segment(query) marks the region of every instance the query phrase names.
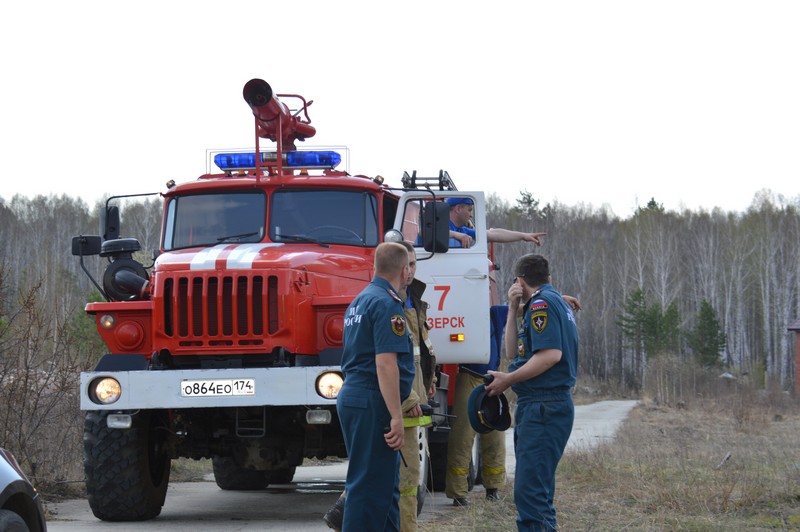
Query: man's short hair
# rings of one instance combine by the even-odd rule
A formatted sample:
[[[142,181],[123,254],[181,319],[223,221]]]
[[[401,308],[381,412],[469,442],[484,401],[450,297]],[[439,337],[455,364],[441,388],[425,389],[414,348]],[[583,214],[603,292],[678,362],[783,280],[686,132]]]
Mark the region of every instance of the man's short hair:
[[[408,266],[408,252],[404,246],[399,243],[387,242],[377,245],[374,261],[375,274],[385,277],[391,277],[401,274],[404,266]]]
[[[550,273],[549,270],[549,264],[546,258],[538,254],[526,254],[519,258],[515,264],[514,271],[514,276],[522,278],[531,287],[539,286],[549,282]]]
[[[473,199],[466,197],[449,197],[444,201],[449,205],[451,209],[460,204],[474,205]]]
[[[405,240],[399,242],[399,244],[403,245],[409,253],[410,252],[415,252],[414,246],[409,242]]]

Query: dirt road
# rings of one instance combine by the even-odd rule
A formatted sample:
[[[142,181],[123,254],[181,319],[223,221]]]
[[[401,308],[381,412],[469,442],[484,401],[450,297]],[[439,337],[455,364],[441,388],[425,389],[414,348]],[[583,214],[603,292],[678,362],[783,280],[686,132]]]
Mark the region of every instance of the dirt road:
[[[48,532],[81,531],[113,531],[118,532],[141,531],[175,532],[302,531],[329,531],[320,518],[336,499],[343,488],[346,471],[346,463],[321,466],[298,467],[293,483],[268,488],[262,491],[233,492],[220,490],[214,482],[171,483],[162,513],[156,520],[136,523],[110,523],[97,520],[92,514],[85,500],[71,500],[46,505],[52,515],[48,520]],[[604,401],[576,407],[576,419],[567,452],[574,449],[589,448],[613,436],[619,425],[635,405],[637,401]],[[440,492],[428,495],[420,519],[421,523],[451,509],[451,501]],[[514,470],[513,443],[513,431],[507,431],[507,469],[511,475]]]

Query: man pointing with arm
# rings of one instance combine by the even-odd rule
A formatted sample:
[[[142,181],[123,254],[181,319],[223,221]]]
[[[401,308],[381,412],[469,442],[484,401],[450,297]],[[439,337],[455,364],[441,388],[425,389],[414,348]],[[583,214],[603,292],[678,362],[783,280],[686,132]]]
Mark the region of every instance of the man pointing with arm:
[[[474,207],[474,201],[467,197],[448,197],[446,201],[450,208],[450,217],[449,230],[450,242],[449,247],[459,247],[468,248],[474,244],[476,232],[470,225]],[[521,241],[533,242],[537,246],[541,245],[541,238],[547,233],[539,232],[527,233],[501,228],[488,228],[487,233],[488,242],[507,243]]]

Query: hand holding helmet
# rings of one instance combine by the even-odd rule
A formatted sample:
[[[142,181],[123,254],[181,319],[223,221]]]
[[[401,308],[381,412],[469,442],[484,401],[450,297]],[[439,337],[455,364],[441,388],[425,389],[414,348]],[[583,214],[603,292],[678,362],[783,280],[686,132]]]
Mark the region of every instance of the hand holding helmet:
[[[510,427],[511,419],[508,400],[503,393],[493,396],[489,395],[485,383],[476,387],[472,392],[468,400],[468,414],[470,423],[473,429],[478,433],[484,434],[493,430],[504,431]]]

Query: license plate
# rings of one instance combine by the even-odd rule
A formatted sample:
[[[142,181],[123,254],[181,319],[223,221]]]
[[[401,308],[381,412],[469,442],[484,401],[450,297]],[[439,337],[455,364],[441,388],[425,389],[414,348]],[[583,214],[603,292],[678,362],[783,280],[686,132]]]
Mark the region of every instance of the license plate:
[[[220,379],[218,380],[183,380],[181,383],[181,397],[207,397],[230,396],[249,396],[255,394],[255,379]]]

